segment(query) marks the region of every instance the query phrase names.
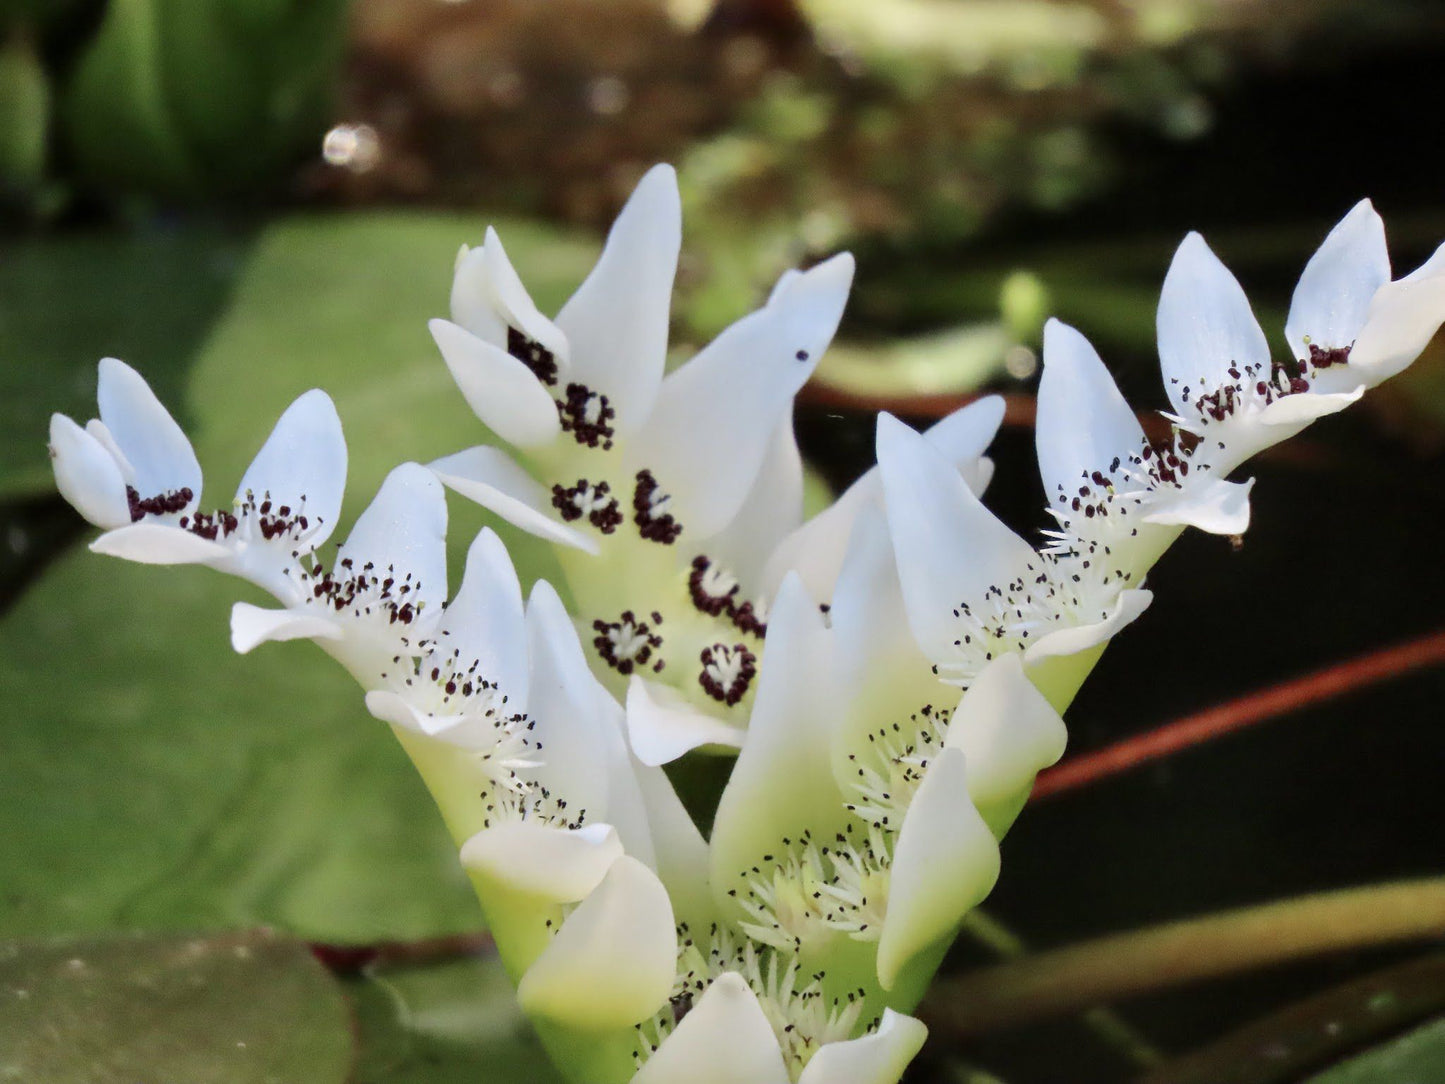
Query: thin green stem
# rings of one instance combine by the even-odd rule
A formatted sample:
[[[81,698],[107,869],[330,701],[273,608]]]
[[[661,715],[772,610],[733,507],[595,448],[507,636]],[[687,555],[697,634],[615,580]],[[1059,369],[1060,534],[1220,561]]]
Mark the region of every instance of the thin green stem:
[[[1085,1027],[1103,1043],[1138,1068],[1151,1068],[1163,1062],[1164,1055],[1147,1037],[1111,1008],[1100,1006],[1086,1009],[1079,1018]],[[1019,935],[981,908],[976,908],[966,916],[961,931],[1001,959],[1014,960],[1026,957],[1029,951],[1027,944]],[[938,996],[935,989],[929,1000]]]
[[[1027,957],[938,982],[920,1013],[932,1029],[952,1035],[976,1034],[1202,980],[1341,951],[1432,938],[1445,932],[1445,879],[1441,877],[1330,892],[1270,903],[1110,936]]]

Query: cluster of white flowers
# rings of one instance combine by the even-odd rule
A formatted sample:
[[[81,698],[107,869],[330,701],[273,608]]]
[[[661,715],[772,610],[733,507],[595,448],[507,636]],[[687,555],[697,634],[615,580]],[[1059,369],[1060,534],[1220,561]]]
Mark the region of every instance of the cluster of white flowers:
[[[1249,484],[1227,477],[1247,457],[1349,403],[1414,360],[1445,316],[1445,254],[1392,282],[1380,218],[1363,202],[1335,228],[1303,272],[1285,329],[1290,353],[1275,361],[1239,285],[1196,234],[1181,244],[1162,288],[1158,338],[1173,435],[1151,441],[1083,336],[1056,321],[1046,327],[1036,447],[1055,525],[1038,548],[1017,536],[981,503],[1001,403],[984,398],[919,434],[886,414],[878,418],[877,467],[806,523],[791,404],[836,332],[853,274],[846,254],[782,278],[764,305],[665,376],[670,298],[679,249],[680,209],[673,171],[659,166],[645,177],[615,224],[595,269],[553,321],[533,305],[494,232],[457,259],[450,320],[433,321],[431,332],[463,395],[499,442],[394,470],[331,560],[320,554],[339,514],[347,463],[340,422],[324,392],[307,391],[282,416],[226,509],[202,511],[200,469],[187,439],[138,374],[113,358],[100,362],[98,421],[52,420],[51,449],[59,490],[101,533],[94,550],[150,564],[205,563],[271,592],[280,608],[235,604],[231,628],[238,652],[271,640],[314,639],[358,680],[372,715],[390,724],[438,799],[523,1006],[558,1065],[578,1082],[892,1084],[924,1043],[913,1009],[966,914],[988,894],[999,871],[999,841],[1067,739],[1061,713],[1110,638],[1150,604],[1143,577],[1185,525],[1234,536],[1247,528]],[[524,593],[505,548],[489,529],[472,543],[460,590],[447,602],[445,486],[557,548],[573,609],[544,581]],[[738,754],[707,841],[696,830],[660,766],[696,749]]]

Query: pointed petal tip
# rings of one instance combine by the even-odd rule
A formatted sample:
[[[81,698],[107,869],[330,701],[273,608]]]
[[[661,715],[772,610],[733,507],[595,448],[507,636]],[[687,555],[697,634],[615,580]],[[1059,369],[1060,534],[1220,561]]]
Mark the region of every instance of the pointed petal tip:
[[[921,438],[917,431],[887,411],[880,411],[875,421],[875,450],[881,464],[885,447],[892,449],[908,442],[910,438]]]
[[[680,196],[676,169],[669,163],[656,163],[647,170],[639,180],[633,192],[634,196],[645,191],[651,196],[671,197],[671,202],[678,204],[680,216]]]
[[[130,377],[144,380],[133,367],[116,357],[107,355],[98,361],[98,374],[101,379],[114,379]]]
[[[823,260],[806,269],[785,272],[780,278],[768,300],[767,305],[774,305],[795,295],[810,294],[817,300],[830,302],[838,308],[840,316],[850,290],[857,264],[851,253],[844,251]]]

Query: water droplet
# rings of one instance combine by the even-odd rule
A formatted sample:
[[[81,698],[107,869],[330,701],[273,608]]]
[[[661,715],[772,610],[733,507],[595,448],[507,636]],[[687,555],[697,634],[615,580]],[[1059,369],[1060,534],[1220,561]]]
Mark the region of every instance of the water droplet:
[[[1035,352],[1026,345],[1015,345],[1006,352],[1004,360],[1004,367],[1008,375],[1018,380],[1026,380],[1034,375],[1038,367],[1038,361]]]
[[[330,165],[344,168],[357,173],[367,172],[377,166],[381,153],[380,141],[375,129],[365,124],[341,124],[330,129],[323,138],[322,153],[324,160]]]

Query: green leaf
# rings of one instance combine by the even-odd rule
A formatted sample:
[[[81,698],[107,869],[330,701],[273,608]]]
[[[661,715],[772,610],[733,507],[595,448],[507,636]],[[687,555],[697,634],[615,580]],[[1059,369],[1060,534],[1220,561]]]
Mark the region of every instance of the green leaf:
[[[197,192],[201,185],[202,170],[173,111],[162,78],[162,20],[153,0],[110,0],[103,23],[76,67],[65,96],[63,112],[69,142],[81,167],[97,179],[125,187],[135,187],[172,194]]]
[[[0,687],[6,688],[6,786],[0,790],[1,929],[30,934],[73,930],[210,928],[267,923],[332,942],[422,937],[475,928],[478,911],[431,800],[388,731],[365,712],[360,689],[311,644],[267,645],[244,659],[231,654],[227,633],[228,608],[237,597],[266,602],[242,583],[203,569],[138,567],[81,551],[62,560],[37,582],[0,624]],[[275,227],[257,243],[227,313],[194,364],[185,410],[206,475],[207,501],[224,501],[281,410],[299,393],[318,384],[334,392],[352,448],[349,515],[369,501],[386,470],[406,458],[425,460],[481,441],[485,431],[461,400],[425,329],[426,316],[444,312],[456,244],[483,234],[479,220],[424,216],[314,218]],[[514,257],[544,307],[553,307],[582,276],[595,249],[533,228],[505,226]],[[483,514],[456,499],[451,530],[453,581]],[[505,533],[525,578],[550,570],[550,549]],[[149,375],[145,356],[129,359]]]
[[[1394,1041],[1376,1048],[1309,1079],[1308,1084],[1423,1084],[1445,1078],[1445,1019],[1438,1019]]]
[[[65,412],[83,421],[95,414],[95,365],[101,355],[115,355],[140,367],[183,424],[190,422],[181,402],[186,373],[199,344],[227,300],[249,242],[244,237],[209,228],[180,231],[105,234],[9,243],[0,262],[0,498],[49,492],[54,488],[45,450],[50,413]]]
[[[495,955],[489,955],[422,968],[380,970],[354,982],[350,991],[356,1008],[361,1039],[361,1054],[352,1079],[357,1084],[479,1084],[526,1081],[530,1084],[560,1084],[560,1079],[517,1008],[513,989]]]
[[[65,121],[72,149],[80,167],[101,185],[171,196],[194,197],[215,193],[248,196],[275,179],[324,127],[343,44],[344,0],[259,4],[249,0],[111,0],[102,24],[78,64],[66,95]]]
[[[0,899],[0,930],[22,934],[126,928],[191,929],[269,923],[318,939],[355,942],[472,929],[479,916],[432,802],[387,730],[365,713],[359,688],[311,644],[270,645],[243,659],[231,653],[226,632],[229,603],[245,591],[209,570],[139,567],[80,551],[60,562],[0,624],[0,687],[7,689],[6,786],[0,789],[0,867],[7,871]]]
[[[44,70],[32,46],[22,38],[17,37],[8,43],[0,44],[0,196],[5,196],[7,188],[28,194],[40,181],[44,171],[50,107],[50,91]]]
[[[340,1084],[347,1079],[353,1046],[347,1005],[338,985],[303,945],[258,932],[204,939],[132,938],[0,943],[0,1078],[63,1084],[132,1084],[136,1081],[206,1081],[212,1084]]]
[[[1137,1084],[1284,1084],[1301,1081],[1307,1071],[1314,1071],[1398,1036],[1445,1011],[1445,954],[1435,953],[1394,965],[1296,1001],[1249,1022],[1200,1048],[1157,1065]]]

